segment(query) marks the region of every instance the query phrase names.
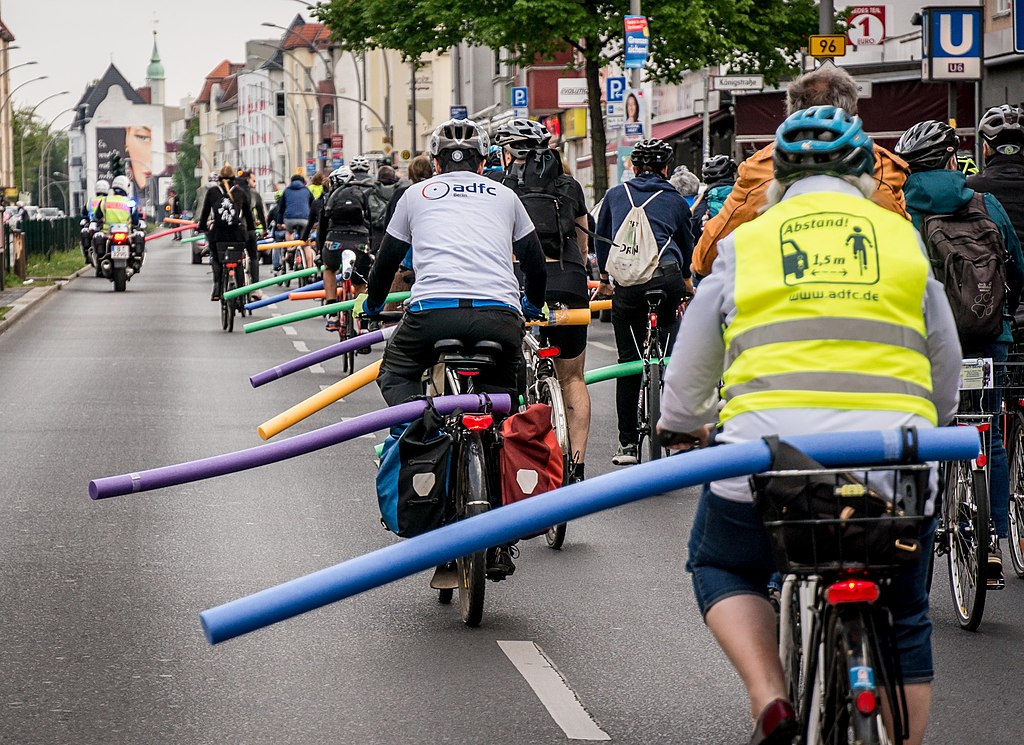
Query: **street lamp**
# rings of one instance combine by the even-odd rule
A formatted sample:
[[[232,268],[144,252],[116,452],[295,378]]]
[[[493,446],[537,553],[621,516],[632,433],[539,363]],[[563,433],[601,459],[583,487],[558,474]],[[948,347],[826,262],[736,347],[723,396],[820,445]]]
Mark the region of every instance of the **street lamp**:
[[[24,82],[12,89],[10,93],[0,107],[0,113],[2,113],[4,109],[16,92],[20,89],[31,83],[43,80],[48,79],[48,75],[42,75]]]
[[[25,189],[25,153],[24,149],[25,137],[27,127],[22,127],[20,148],[21,162],[21,188]],[[69,94],[70,92],[66,90],[46,97],[42,99],[32,108],[27,117],[26,124],[31,123],[34,117],[36,111],[44,102],[60,96]],[[41,180],[36,184],[41,186]],[[44,166],[40,162],[40,169]],[[40,191],[40,202],[42,196]]]
[[[12,70],[25,66],[38,64],[38,62],[34,60],[26,62],[17,64],[9,67],[0,74],[0,78],[6,75]]]
[[[64,130],[59,131],[49,137],[42,150],[39,166],[39,173],[38,180],[41,185],[44,180],[44,165],[47,152],[52,144],[60,135]],[[50,132],[57,119],[67,113],[77,111],[77,107],[70,107],[63,110],[57,114],[50,120],[46,126],[45,131]]]

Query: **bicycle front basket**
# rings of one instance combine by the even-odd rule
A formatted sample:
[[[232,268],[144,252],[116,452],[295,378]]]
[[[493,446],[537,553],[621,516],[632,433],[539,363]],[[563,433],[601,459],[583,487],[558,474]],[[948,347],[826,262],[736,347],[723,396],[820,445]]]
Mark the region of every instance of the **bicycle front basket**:
[[[927,500],[930,468],[926,465],[851,469],[815,469],[766,472],[750,478],[756,503],[769,533],[777,567],[784,573],[813,574],[868,568],[875,572],[894,571],[922,559],[920,532]]]

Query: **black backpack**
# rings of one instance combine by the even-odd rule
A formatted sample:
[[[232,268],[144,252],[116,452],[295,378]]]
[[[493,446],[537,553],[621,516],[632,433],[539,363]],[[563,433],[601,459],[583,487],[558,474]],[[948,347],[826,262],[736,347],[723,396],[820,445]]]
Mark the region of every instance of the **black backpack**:
[[[507,174],[503,180],[504,184],[516,192],[532,221],[545,254],[549,258],[561,261],[567,244],[575,247],[576,213],[578,209],[575,192],[571,179],[564,177],[560,160],[556,152],[550,150],[542,153],[530,152],[520,172]],[[583,261],[580,255],[576,263]]]
[[[218,232],[235,230],[240,226],[241,222],[238,208],[232,199],[229,193],[225,191],[223,187],[217,185],[218,195],[211,211],[213,222],[213,229]]]
[[[923,232],[927,249],[935,276],[943,285],[954,316],[962,346],[971,349],[996,340],[1002,331],[1004,308],[1007,297],[1007,265],[1010,258],[1000,231],[985,207],[983,194],[975,192],[970,201],[956,213],[925,217]]]
[[[342,186],[331,193],[326,206],[326,213],[330,218],[332,227],[342,226],[367,227],[366,214],[368,210],[368,186],[351,183]]]

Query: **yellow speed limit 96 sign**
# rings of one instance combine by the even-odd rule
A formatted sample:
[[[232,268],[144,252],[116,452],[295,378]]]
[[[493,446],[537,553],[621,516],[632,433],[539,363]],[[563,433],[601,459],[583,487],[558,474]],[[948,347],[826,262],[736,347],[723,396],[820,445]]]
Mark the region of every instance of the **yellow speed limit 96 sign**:
[[[834,34],[832,35],[812,35],[808,37],[808,56],[827,58],[846,56],[846,35]]]

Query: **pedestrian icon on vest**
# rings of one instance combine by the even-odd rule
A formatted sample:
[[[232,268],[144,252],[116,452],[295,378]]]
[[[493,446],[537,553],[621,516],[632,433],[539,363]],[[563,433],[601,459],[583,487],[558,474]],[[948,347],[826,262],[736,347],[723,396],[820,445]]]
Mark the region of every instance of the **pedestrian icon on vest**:
[[[868,268],[868,248],[872,246],[872,242],[863,232],[861,226],[853,226],[853,233],[845,240],[848,246],[852,241],[853,257],[859,264],[861,275]]]

